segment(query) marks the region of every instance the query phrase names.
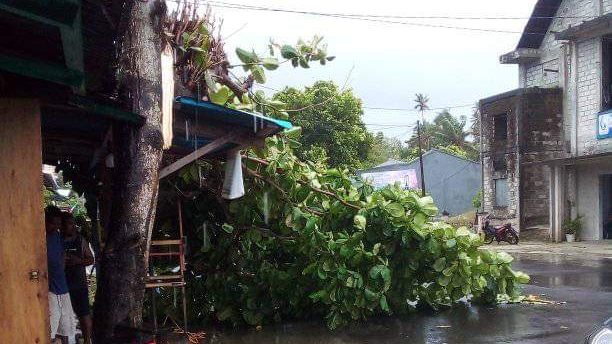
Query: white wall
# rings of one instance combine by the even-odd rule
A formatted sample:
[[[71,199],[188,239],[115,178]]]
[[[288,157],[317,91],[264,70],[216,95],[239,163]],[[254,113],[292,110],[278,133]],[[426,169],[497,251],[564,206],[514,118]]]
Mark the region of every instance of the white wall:
[[[600,206],[602,203],[600,197],[600,176],[607,174],[612,174],[612,161],[606,162],[595,162],[577,166],[577,213],[583,217],[583,229],[581,235],[582,240],[601,240],[603,236],[603,225]]]
[[[596,114],[601,111],[602,63],[602,42],[601,37],[592,38],[577,42],[566,43],[555,40],[554,33],[566,29],[603,14],[612,12],[612,0],[564,0],[560,6],[556,16],[560,17],[553,20],[540,48],[542,52],[541,60],[521,66],[519,75],[521,83],[524,87],[560,87],[564,89],[564,114],[565,140],[571,142],[571,155],[589,155],[612,151],[612,139],[596,140]],[[558,73],[544,70],[558,70]]]

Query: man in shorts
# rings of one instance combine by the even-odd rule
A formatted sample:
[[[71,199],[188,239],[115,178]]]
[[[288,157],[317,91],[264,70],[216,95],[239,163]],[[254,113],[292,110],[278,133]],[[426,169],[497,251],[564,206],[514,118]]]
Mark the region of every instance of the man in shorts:
[[[60,232],[62,221],[62,213],[59,208],[52,206],[48,206],[45,210],[45,219],[47,250],[49,292],[48,296],[50,316],[51,336],[52,343],[68,344],[68,338],[74,336],[74,332],[72,307],[65,275],[65,257],[64,244]]]
[[[86,266],[94,264],[94,258],[87,241],[82,235],[78,233],[74,217],[69,213],[63,213],[62,224],[62,231],[66,253],[66,278],[73,309],[75,314],[79,318],[80,326],[84,340],[84,344],[91,344],[92,332],[92,319],[90,313],[88,288],[86,272]]]

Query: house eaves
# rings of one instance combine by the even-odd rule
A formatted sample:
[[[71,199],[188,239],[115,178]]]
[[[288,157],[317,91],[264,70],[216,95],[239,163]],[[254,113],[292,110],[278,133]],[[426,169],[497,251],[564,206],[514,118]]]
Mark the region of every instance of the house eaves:
[[[539,59],[541,53],[539,49],[558,10],[563,0],[538,0],[530,17],[524,29],[518,44],[515,50],[499,57],[501,64],[511,64],[528,63]]]
[[[612,31],[612,13],[611,13],[586,21],[580,24],[555,33],[556,40],[567,40],[586,39],[609,33]]]
[[[539,49],[550,26],[563,0],[538,0],[522,34],[516,49]]]

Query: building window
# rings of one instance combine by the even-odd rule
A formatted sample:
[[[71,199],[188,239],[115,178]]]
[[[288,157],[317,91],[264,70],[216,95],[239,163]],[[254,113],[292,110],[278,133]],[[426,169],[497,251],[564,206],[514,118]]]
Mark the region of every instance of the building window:
[[[502,207],[507,207],[508,205],[508,183],[507,178],[503,178],[499,179],[495,179],[495,206]]]
[[[612,108],[612,36],[604,36],[602,46],[602,57],[603,61],[602,66],[602,110],[608,110]]]
[[[502,114],[493,117],[494,125],[494,140],[497,141],[503,141],[507,140],[508,135],[507,124],[507,116],[506,114]]]

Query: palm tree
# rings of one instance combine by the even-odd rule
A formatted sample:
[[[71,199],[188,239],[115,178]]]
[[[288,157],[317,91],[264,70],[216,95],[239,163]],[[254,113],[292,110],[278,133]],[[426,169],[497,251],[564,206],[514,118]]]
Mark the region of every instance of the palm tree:
[[[421,120],[424,124],[424,112],[429,109],[429,108],[428,104],[429,100],[428,96],[427,96],[420,93],[414,95],[416,97],[414,101],[416,104],[414,108],[418,110],[421,114]]]

